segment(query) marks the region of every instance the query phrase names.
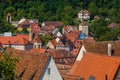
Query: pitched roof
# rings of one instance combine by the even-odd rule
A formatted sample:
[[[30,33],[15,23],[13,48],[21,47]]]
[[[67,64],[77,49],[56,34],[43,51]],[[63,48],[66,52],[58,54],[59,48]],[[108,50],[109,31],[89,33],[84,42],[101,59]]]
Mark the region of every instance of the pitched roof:
[[[35,48],[31,50],[31,52],[38,53],[45,53],[46,51],[46,49],[41,48],[37,49]]]
[[[55,46],[56,46],[58,42],[57,43],[56,39],[51,40],[50,41],[54,47]]]
[[[107,54],[108,52],[108,44],[109,42],[112,46],[112,56],[120,56],[119,52],[120,54],[120,41],[105,41],[103,42],[96,42],[88,43],[84,43],[84,48],[85,46],[86,51],[96,53],[104,54],[105,55],[109,55]]]
[[[32,23],[32,32],[37,33],[41,32],[40,31],[40,25],[39,27],[38,23],[34,23],[33,25]]]
[[[90,15],[89,11],[87,10],[83,10],[79,11],[84,15],[86,14]]]
[[[24,27],[29,27],[30,25],[30,21],[32,20],[34,24],[35,23],[38,23],[38,20],[37,19],[27,19],[23,17],[19,22],[19,26]]]
[[[45,26],[55,26],[56,27],[61,26],[61,22],[57,21],[58,22],[52,21],[54,22],[44,22]]]
[[[69,32],[70,29],[75,30],[77,30],[77,26],[67,26],[63,27],[64,32]]]
[[[69,51],[61,49],[57,50],[53,50],[48,52],[54,57],[52,58],[58,59],[62,58],[61,59],[65,58],[63,59],[68,58],[73,58],[74,57]]]
[[[118,24],[114,23],[112,23],[108,25],[108,28],[118,28],[119,27]]]
[[[22,45],[29,44],[29,36],[27,35],[21,34],[19,34],[15,36],[8,36],[10,37],[4,36],[0,36],[0,40],[3,45],[8,44],[21,44]]]
[[[65,37],[72,42],[76,42],[75,41],[78,37],[81,31],[77,30],[73,30],[70,32],[65,34]]]
[[[120,59],[118,58],[106,56],[93,54],[93,53],[88,52],[83,56],[82,60],[74,64],[72,68],[71,67],[70,75],[80,76],[84,78],[86,79],[84,80],[86,80],[91,76],[95,77],[96,80],[106,80],[105,78],[107,75],[107,80],[114,80],[114,78],[119,67],[120,61]]]
[[[36,33],[34,37],[33,42],[35,42],[40,43],[41,41],[39,35]]]
[[[41,75],[44,70],[49,58],[50,58],[50,55],[48,54],[41,54],[33,53],[35,54],[30,54],[30,52],[25,52],[17,51],[13,49],[9,49],[8,48],[7,53],[12,52],[12,56],[15,57],[19,56],[17,57],[19,57],[17,64],[16,62],[16,71],[18,76],[23,80],[38,80],[39,79]]]

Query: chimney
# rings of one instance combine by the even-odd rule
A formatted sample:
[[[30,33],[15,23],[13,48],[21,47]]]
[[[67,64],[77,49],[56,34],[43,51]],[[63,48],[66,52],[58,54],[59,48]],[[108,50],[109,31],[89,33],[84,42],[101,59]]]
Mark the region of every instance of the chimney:
[[[112,54],[112,44],[110,43],[108,43],[108,56],[111,56]]]
[[[29,37],[29,41],[32,41],[33,39],[32,27],[33,22],[34,21],[30,20],[30,26]]]

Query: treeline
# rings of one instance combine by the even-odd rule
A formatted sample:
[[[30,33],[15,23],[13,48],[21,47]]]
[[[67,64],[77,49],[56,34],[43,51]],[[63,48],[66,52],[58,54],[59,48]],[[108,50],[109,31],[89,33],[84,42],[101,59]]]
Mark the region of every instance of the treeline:
[[[0,27],[4,25],[5,26],[3,21],[5,21],[6,17],[6,15],[8,12],[11,13],[12,17],[12,20],[19,20],[23,17],[30,18],[36,18],[38,19],[40,23],[44,21],[60,21],[65,25],[78,25],[78,22],[76,21],[77,15],[78,12],[83,9],[86,9],[90,11],[91,19],[92,21],[95,15],[96,17],[96,15],[103,19],[103,18],[107,18],[111,20],[104,26],[105,26],[112,22],[118,23],[120,26],[120,0],[110,0],[112,1],[106,0],[1,0],[0,3],[0,18],[1,24],[0,22]],[[93,25],[95,23],[90,23],[90,25]],[[101,25],[102,22],[97,24]],[[91,28],[90,30],[92,31]],[[94,32],[93,33],[94,35]]]

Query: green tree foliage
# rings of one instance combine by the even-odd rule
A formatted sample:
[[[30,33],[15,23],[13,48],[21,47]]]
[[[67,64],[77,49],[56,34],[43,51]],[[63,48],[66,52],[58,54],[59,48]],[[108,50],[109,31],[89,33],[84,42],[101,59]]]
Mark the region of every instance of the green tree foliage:
[[[3,80],[13,80],[17,79],[15,71],[15,63],[17,60],[17,58],[13,58],[12,59],[11,54],[12,53],[8,54],[5,52],[3,52],[3,55],[0,61],[0,79]]]
[[[43,45],[45,45],[49,42],[48,41],[52,39],[52,36],[50,34],[46,34],[44,35],[40,35],[40,40],[42,41]]]
[[[90,22],[90,29],[91,31],[98,40],[103,40],[105,39],[101,37],[103,36],[107,36],[105,35],[109,34],[109,29],[107,29],[108,23],[113,22],[118,23],[120,26],[120,0],[110,0],[112,1],[106,0],[0,0],[0,33],[2,33],[5,31],[11,31],[14,29],[9,30],[11,25],[6,25],[5,18],[6,20],[6,15],[9,11],[10,12],[12,16],[12,20],[19,20],[23,17],[30,18],[36,18],[40,21],[38,22],[41,23],[44,21],[60,21],[64,24],[62,25],[77,25],[78,27],[79,21],[75,21],[77,17],[77,14],[80,10],[85,9],[90,10],[91,20],[93,19],[95,15],[97,15],[101,18],[108,18],[111,20],[107,22],[104,20],[100,20],[96,22]],[[104,25],[102,24],[105,23]],[[102,39],[99,39],[100,38]]]

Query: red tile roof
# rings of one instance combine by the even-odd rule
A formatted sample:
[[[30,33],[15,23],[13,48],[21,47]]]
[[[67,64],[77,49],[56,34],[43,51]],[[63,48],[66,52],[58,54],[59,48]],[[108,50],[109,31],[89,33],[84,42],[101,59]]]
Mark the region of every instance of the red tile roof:
[[[55,26],[56,27],[61,26],[61,22],[57,21],[58,22],[44,22],[45,26],[49,26],[47,27],[51,26]]]
[[[86,51],[95,53],[99,53],[104,55],[108,55],[108,44],[109,42],[112,46],[112,56],[116,56],[116,57],[120,56],[119,52],[120,54],[120,41],[105,41],[103,42],[96,42],[88,43],[84,43],[84,48],[85,46]]]
[[[63,28],[64,32],[69,32],[70,28],[74,29],[72,30],[77,30],[77,26],[66,26],[64,27]]]
[[[39,53],[30,54],[30,52],[26,51],[27,52],[19,51],[18,51],[14,49],[9,48],[11,49],[8,49],[6,50],[8,54],[9,53],[11,52],[13,57],[17,57],[18,55],[19,58],[17,63],[16,64],[16,71],[18,76],[23,80],[39,80],[39,79],[41,76],[44,70],[49,58],[50,58],[50,55],[48,54],[37,54]]]
[[[0,41],[3,45],[8,44],[17,44],[24,45],[29,43],[29,36],[27,35],[19,34],[15,36],[5,37],[7,36],[0,36]]]
[[[118,28],[119,27],[118,24],[114,23],[112,23],[108,25],[108,28]]]
[[[81,31],[77,30],[74,30],[70,32],[65,34],[65,37],[72,42],[76,42],[75,41],[78,37]]]
[[[72,65],[74,61],[74,56],[72,55],[73,54],[66,50],[62,50],[58,49],[60,50],[52,50],[47,53],[50,53],[52,55],[55,60],[55,61],[57,64],[61,64]]]
[[[107,80],[114,80],[114,78],[116,74],[120,64],[120,59],[118,58],[105,56],[101,55],[97,55],[89,52],[87,52],[83,57],[81,61],[77,62],[76,61],[71,69],[70,74],[71,75],[80,76],[84,78],[86,79],[84,80],[89,80],[87,79],[91,76],[94,76],[96,80],[106,80],[105,77],[107,74]]]
[[[46,51],[47,50],[42,48],[38,49],[35,49],[35,48],[31,50],[31,52],[38,53],[45,53]]]
[[[56,39],[51,40],[50,41],[54,47],[55,46],[56,46],[58,42],[57,43]]]
[[[33,25],[32,23],[32,32],[37,33],[41,32],[40,31],[40,25],[39,27],[38,23],[34,23]]]

